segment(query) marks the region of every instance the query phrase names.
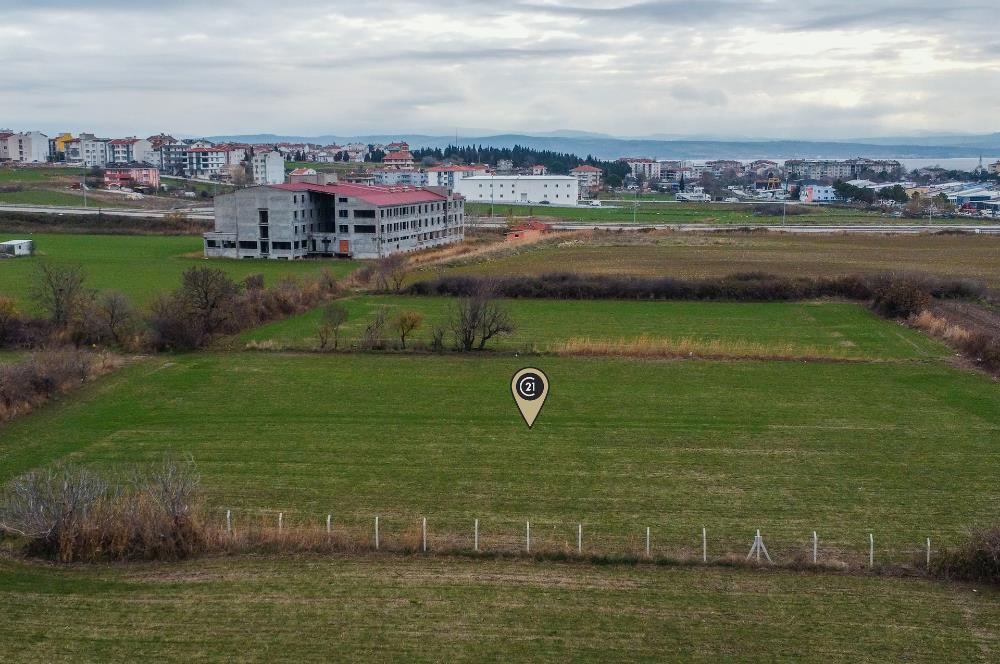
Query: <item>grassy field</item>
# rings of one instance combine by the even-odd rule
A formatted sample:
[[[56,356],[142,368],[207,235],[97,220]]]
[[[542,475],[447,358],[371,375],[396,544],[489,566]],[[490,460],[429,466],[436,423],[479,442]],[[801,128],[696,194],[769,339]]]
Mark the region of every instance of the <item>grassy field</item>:
[[[648,202],[640,205],[635,212],[634,220],[639,224],[668,223],[686,224],[698,223],[742,225],[751,224],[781,224],[781,216],[754,215],[752,205],[712,203],[665,203]],[[608,203],[601,207],[580,206],[576,207],[560,207],[545,205],[511,205],[497,204],[492,207],[492,214],[499,221],[511,216],[516,218],[532,216],[544,219],[600,223],[631,223],[633,219],[633,207],[630,201],[625,200],[614,204]],[[808,213],[788,217],[787,223],[810,224],[842,223],[846,224],[869,223],[892,223],[896,220],[889,216],[861,211],[815,206],[807,206]],[[488,218],[491,214],[490,203],[470,203],[466,207],[467,216]]]
[[[790,661],[987,662],[1000,647],[995,626],[1000,622],[1000,598],[995,590],[910,580],[760,573],[735,570],[607,567],[411,558],[334,559],[305,557],[297,559],[219,559],[171,565],[138,564],[127,568],[79,566],[58,569],[7,562],[0,563],[0,600],[4,607],[0,644],[6,662],[101,661],[317,661],[375,659],[394,661],[654,661],[731,662]]]
[[[36,190],[25,190],[17,192],[0,192],[0,203],[7,204],[40,205],[49,206],[82,207],[84,202],[82,193],[66,191]],[[118,200],[109,200],[106,196],[99,200],[95,200],[93,196],[88,196],[88,206],[96,208],[134,207],[135,203],[122,198]]]
[[[819,531],[824,554],[859,563],[866,558],[868,532],[875,533],[879,560],[906,560],[931,536],[936,546],[955,541],[968,526],[993,521],[1000,502],[995,477],[1000,464],[1000,392],[987,377],[955,371],[938,362],[859,364],[780,362],[630,361],[617,359],[225,353],[154,358],[130,367],[0,430],[0,481],[61,458],[112,465],[155,460],[166,449],[195,455],[212,506],[237,509],[238,522],[266,510],[284,510],[287,524],[318,524],[331,511],[340,523],[370,529],[372,515],[382,515],[385,542],[410,530],[426,515],[434,533],[459,533],[471,539],[472,518],[480,518],[487,546],[523,542],[524,519],[531,519],[536,545],[569,546],[581,521],[591,547],[618,552],[635,550],[646,525],[680,554],[700,549],[701,526],[709,528],[711,556],[748,549],[752,528],[763,528],[772,554],[782,560],[805,551],[813,529]],[[529,433],[512,404],[508,381],[515,370],[534,362],[549,374],[552,389],[539,421]]]
[[[497,340],[500,348],[546,350],[575,336],[596,339],[632,339],[641,337],[753,343],[799,350],[824,357],[878,359],[924,358],[943,355],[945,349],[921,334],[877,318],[862,307],[851,303],[723,303],[537,300],[511,300],[506,302],[516,323],[517,333]],[[357,340],[377,309],[385,305],[391,313],[410,310],[425,314],[424,327],[413,334],[412,340],[429,342],[431,329],[447,322],[453,301],[447,297],[361,296],[344,300],[350,316],[341,333],[344,340]],[[311,349],[317,346],[316,331],[322,317],[319,310],[277,322],[243,333],[241,342],[273,343],[274,347]]]
[[[101,290],[112,289],[124,292],[140,304],[147,303],[155,293],[176,288],[183,271],[195,265],[211,265],[222,269],[238,280],[250,274],[262,273],[271,286],[284,275],[302,275],[328,268],[336,275],[345,275],[358,264],[345,260],[328,260],[324,261],[220,260],[207,261],[201,257],[202,239],[196,236],[143,236],[107,235],[34,234],[36,256],[0,261],[0,292],[26,302],[31,288],[36,263],[43,260],[82,264],[86,270],[88,287]],[[16,236],[0,234],[0,240],[12,239]]]
[[[62,182],[71,177],[77,178],[87,173],[87,169],[78,168],[32,167],[30,168],[0,168],[0,184],[38,183],[53,182]]]
[[[599,233],[588,237],[549,241],[521,247],[488,260],[455,265],[451,271],[493,274],[542,274],[561,271],[597,274],[628,274],[644,276],[714,277],[741,272],[757,271],[790,276],[829,276],[891,272],[924,272],[952,278],[973,278],[1000,287],[1000,236],[963,234],[873,235],[840,234],[822,235],[787,235],[775,233],[690,234],[662,233],[639,235]],[[429,278],[434,272],[426,270],[421,278]]]

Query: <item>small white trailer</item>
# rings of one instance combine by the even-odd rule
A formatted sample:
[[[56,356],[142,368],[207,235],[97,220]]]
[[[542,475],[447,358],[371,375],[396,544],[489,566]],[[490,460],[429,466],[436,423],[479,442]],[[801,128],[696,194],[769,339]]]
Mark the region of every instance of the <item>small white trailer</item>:
[[[7,257],[27,256],[33,254],[33,240],[9,240],[0,243],[0,255]]]

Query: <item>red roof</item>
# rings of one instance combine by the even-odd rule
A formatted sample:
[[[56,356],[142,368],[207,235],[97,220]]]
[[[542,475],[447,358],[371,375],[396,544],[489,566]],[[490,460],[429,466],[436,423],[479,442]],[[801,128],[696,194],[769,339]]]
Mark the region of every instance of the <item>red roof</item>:
[[[428,172],[462,172],[485,171],[488,169],[484,166],[454,165],[456,166],[436,166],[424,169]]]
[[[590,165],[582,165],[572,169],[571,172],[601,172],[601,169]]]
[[[546,232],[550,230],[550,226],[542,222],[535,220],[531,220],[513,227],[512,231],[523,231],[532,230]]]
[[[384,161],[401,160],[413,161],[413,156],[409,151],[405,150],[400,150],[402,151],[388,153],[384,157]]]
[[[290,183],[286,184],[268,185],[274,188],[295,191],[307,191],[333,195],[354,197],[379,206],[397,205],[428,202],[437,202],[447,200],[446,196],[426,189],[407,187],[372,186],[344,183],[328,185],[321,185],[306,183]]]
[[[110,144],[115,145],[131,145],[137,143],[138,139],[134,138],[129,138],[127,139],[113,139],[109,141]]]
[[[229,152],[231,149],[224,147],[217,146],[215,147],[200,147],[190,148],[186,151],[191,152]]]

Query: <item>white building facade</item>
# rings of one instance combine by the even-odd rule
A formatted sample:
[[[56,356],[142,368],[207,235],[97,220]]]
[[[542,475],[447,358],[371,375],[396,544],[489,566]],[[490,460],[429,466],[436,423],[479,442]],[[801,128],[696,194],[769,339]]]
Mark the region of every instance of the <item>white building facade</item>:
[[[29,132],[14,133],[7,137],[6,141],[7,147],[5,154],[6,158],[13,161],[25,163],[43,163],[48,161],[49,149],[49,140],[47,136],[37,131]]]
[[[253,180],[255,184],[282,184],[285,180],[285,160],[277,150],[255,154],[252,158],[252,170]]]
[[[542,203],[558,205],[576,205],[579,199],[579,180],[573,176],[539,176],[493,175],[491,176],[474,176],[462,178],[455,181],[454,190],[470,202],[484,202],[537,204]]]

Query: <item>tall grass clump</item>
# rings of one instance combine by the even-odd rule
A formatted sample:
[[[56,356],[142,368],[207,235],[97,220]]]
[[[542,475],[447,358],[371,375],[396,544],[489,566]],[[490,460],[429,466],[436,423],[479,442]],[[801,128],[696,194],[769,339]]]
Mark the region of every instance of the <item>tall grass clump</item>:
[[[580,355],[667,358],[741,359],[794,360],[844,360],[852,358],[850,354],[834,349],[821,349],[810,346],[805,347],[792,344],[766,344],[743,340],[706,340],[687,338],[675,339],[641,336],[633,339],[596,339],[576,337],[553,347],[552,352],[561,355]]]
[[[24,539],[27,554],[67,562],[85,560],[172,560],[188,557],[203,550],[206,538],[198,518],[199,477],[191,460],[178,460],[168,456],[158,466],[116,477],[72,464],[64,464],[27,473],[9,483],[0,502],[0,531]]]
[[[932,574],[943,579],[984,582],[1000,585],[1000,525],[971,532],[965,543],[953,549],[946,550],[935,557],[932,561],[930,568]]]
[[[40,350],[31,354],[26,360],[8,364],[0,364],[0,421],[5,421],[31,410],[58,394],[65,393],[121,366],[121,359],[111,354],[70,349]]]

